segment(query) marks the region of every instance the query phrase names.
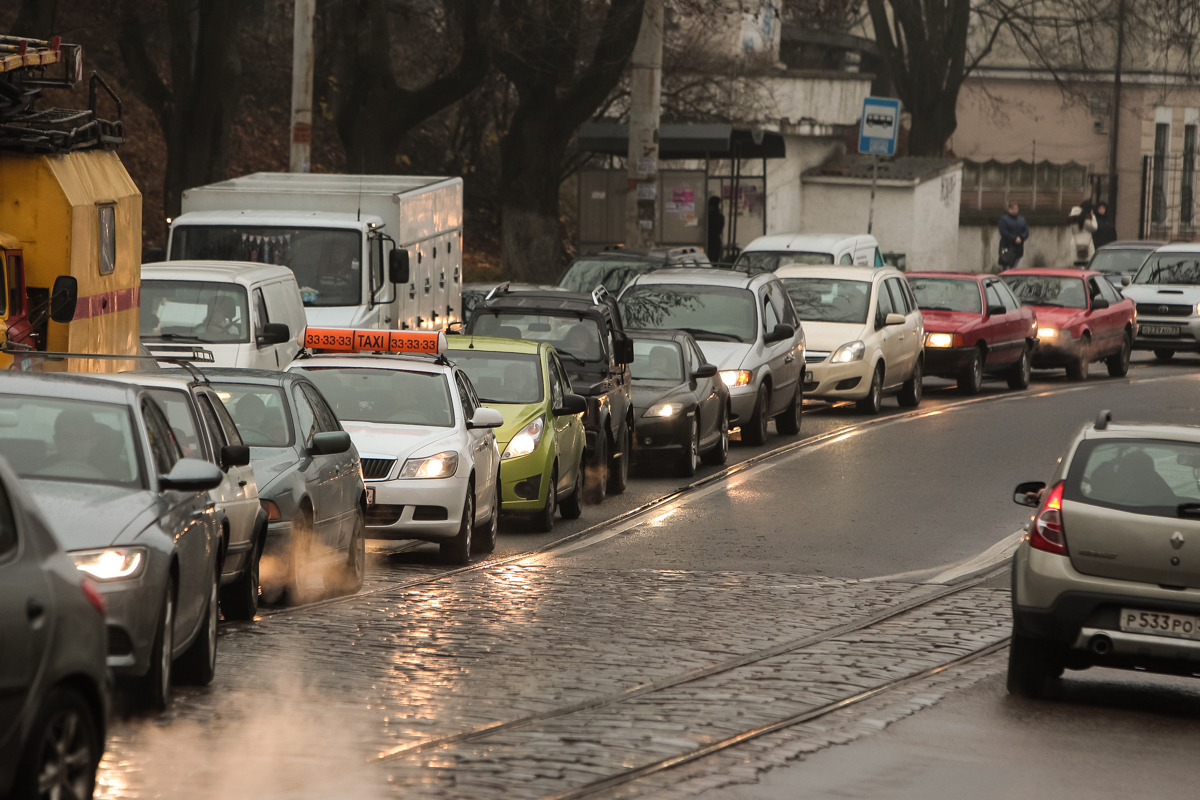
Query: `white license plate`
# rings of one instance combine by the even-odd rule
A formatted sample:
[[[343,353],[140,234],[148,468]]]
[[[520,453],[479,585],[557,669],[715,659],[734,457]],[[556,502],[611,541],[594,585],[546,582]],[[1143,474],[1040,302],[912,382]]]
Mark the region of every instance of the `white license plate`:
[[[1121,609],[1119,624],[1121,630],[1127,632],[1200,640],[1200,618],[1190,615],[1129,609]]]
[[[1142,325],[1139,330],[1143,335],[1154,336],[1162,336],[1177,337],[1181,335],[1181,329],[1179,326],[1163,325]]]
[[[369,486],[365,487],[366,499],[367,504],[374,504],[375,500],[375,487]]]

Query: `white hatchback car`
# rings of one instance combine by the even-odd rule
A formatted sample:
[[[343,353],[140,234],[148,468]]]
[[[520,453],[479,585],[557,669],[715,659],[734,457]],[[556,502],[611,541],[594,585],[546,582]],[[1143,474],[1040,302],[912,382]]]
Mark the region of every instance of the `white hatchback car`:
[[[371,353],[303,355],[286,368],[303,374],[315,384],[328,401],[360,453],[367,496],[367,537],[378,539],[414,539],[438,542],[444,559],[455,564],[467,564],[472,552],[491,552],[495,547],[500,507],[499,454],[493,429],[504,424],[501,413],[481,405],[466,373],[439,355]],[[445,351],[445,336],[439,333],[422,335],[438,337],[440,353]],[[370,331],[371,336],[389,338],[389,332]],[[390,338],[397,339],[406,335],[393,331]]]
[[[834,401],[845,399],[856,401],[860,411],[878,414],[884,393],[896,392],[901,406],[916,407],[922,398],[924,320],[902,272],[891,267],[785,266],[776,271],[804,327],[807,339],[805,395],[812,398]]]

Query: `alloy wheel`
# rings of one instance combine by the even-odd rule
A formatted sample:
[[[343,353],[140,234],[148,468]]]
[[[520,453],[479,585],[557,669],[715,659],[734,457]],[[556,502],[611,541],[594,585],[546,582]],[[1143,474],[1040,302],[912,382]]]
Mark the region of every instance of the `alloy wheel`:
[[[86,722],[76,710],[68,708],[60,711],[48,723],[40,746],[37,779],[37,792],[39,797],[53,800],[90,797],[93,778],[91,770],[95,757],[92,752],[93,746]]]

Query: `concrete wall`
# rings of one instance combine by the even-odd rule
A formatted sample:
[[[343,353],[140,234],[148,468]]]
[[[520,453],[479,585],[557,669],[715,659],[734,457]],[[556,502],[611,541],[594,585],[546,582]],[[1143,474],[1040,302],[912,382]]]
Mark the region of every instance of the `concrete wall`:
[[[817,166],[838,155],[845,149],[840,140],[819,137],[785,136],[788,158],[767,161],[767,234],[795,232],[802,229],[804,210],[801,176],[804,171]]]
[[[810,120],[822,125],[858,125],[864,98],[869,96],[872,76],[856,73],[825,71],[788,71],[778,76],[764,79],[761,84],[764,95],[764,104],[770,107],[777,123],[779,119],[795,121]]]
[[[1001,271],[998,264],[999,234],[997,225],[985,226],[964,225],[958,228],[957,239],[957,263],[951,268],[971,272],[988,272],[995,273]],[[1031,226],[1029,239],[1025,249],[1025,254],[1018,266],[1024,267],[1037,266],[1054,267],[1071,266],[1074,259],[1069,226]]]

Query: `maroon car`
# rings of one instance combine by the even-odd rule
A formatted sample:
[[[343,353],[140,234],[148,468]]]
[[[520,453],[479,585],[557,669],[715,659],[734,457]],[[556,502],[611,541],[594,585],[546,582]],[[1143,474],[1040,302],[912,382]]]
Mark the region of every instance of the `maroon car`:
[[[1100,272],[1094,270],[1029,268],[1008,270],[1000,275],[1021,303],[1036,309],[1038,324],[1038,342],[1033,353],[1033,367],[1039,369],[1065,367],[1068,380],[1077,381],[1086,380],[1090,362],[1104,360],[1110,376],[1123,377],[1128,372],[1136,321],[1136,311],[1132,300],[1122,297]]]
[[[1037,341],[1037,316],[1032,308],[1022,305],[1003,282],[993,275],[949,272],[909,272],[906,276],[923,315],[925,326],[925,374],[956,379],[960,392],[970,395],[978,393],[985,373],[1005,378],[1011,388],[1022,389],[1029,385],[1033,351]]]

